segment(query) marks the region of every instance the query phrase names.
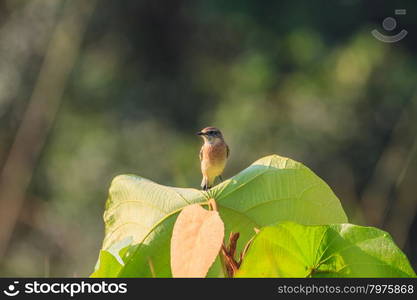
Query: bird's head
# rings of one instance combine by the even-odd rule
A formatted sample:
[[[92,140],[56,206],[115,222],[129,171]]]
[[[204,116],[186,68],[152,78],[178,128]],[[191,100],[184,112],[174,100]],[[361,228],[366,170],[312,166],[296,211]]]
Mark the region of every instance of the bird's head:
[[[201,130],[202,131],[197,132],[197,135],[201,136],[204,140],[206,142],[213,143],[217,141],[223,141],[223,137],[221,131],[218,129],[214,127],[207,127]]]

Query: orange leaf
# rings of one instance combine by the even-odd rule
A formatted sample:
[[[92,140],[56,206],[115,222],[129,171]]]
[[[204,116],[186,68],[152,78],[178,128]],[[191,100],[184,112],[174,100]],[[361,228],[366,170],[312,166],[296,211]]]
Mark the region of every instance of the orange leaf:
[[[171,241],[171,269],[173,277],[205,277],[209,269],[213,263],[220,250],[224,236],[224,224],[217,211],[210,211],[203,209],[199,204],[194,204],[184,208],[178,217],[174,226]]]

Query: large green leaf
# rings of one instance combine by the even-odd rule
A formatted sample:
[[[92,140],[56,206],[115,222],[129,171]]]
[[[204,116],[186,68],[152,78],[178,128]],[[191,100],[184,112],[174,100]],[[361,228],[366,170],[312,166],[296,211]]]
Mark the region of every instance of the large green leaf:
[[[306,224],[347,223],[346,216],[337,198],[327,184],[306,167],[290,159],[275,155],[271,155],[258,160],[237,175],[216,186],[207,192],[191,189],[168,187],[134,175],[122,175],[115,178],[111,185],[104,216],[105,226],[105,236],[100,257],[93,276],[98,277],[148,277],[152,276],[163,277],[171,276],[169,257],[169,243],[176,217],[183,207],[193,203],[207,203],[208,198],[214,198],[217,202],[220,215],[225,224],[225,239],[231,231],[240,233],[238,249],[239,252],[253,234],[253,227],[259,228],[280,221],[288,220]],[[104,252],[110,252],[121,265],[114,268],[113,273],[103,266],[105,256]],[[218,260],[207,276],[218,276],[220,264]],[[125,240],[131,241],[127,246]]]
[[[311,226],[307,226],[291,222],[285,222],[274,226],[268,226],[263,228],[254,239],[245,257],[236,277],[412,277],[416,276],[406,257],[393,241],[389,234],[381,230],[371,227],[366,227],[349,224],[339,224]]]
[[[193,203],[205,202],[205,195],[200,191],[192,189],[181,189],[159,185],[149,180],[133,175],[116,176],[111,185],[104,215],[105,226],[105,236],[98,264],[92,277],[127,277],[131,276],[146,277],[156,276],[161,277],[170,277],[169,258],[169,244],[175,219],[183,207]],[[114,265],[114,271],[111,275],[106,268],[101,265],[105,263],[101,257],[107,258],[103,255],[103,251],[109,252],[118,259],[121,266]],[[127,240],[131,241],[128,243],[122,243]]]

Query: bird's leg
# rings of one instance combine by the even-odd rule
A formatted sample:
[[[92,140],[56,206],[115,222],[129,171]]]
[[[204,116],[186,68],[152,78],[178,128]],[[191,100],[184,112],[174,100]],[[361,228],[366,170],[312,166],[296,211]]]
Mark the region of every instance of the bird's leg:
[[[220,182],[224,182],[223,181],[222,175],[219,175],[218,177],[220,181]]]

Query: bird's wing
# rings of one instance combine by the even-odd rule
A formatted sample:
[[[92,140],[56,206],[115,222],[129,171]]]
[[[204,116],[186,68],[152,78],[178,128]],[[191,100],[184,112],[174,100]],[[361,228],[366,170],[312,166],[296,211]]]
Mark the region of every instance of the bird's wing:
[[[203,147],[202,147],[199,154],[200,162],[203,158]]]
[[[230,150],[227,144],[226,145],[227,154],[226,152],[227,159],[228,158],[230,154]]]

